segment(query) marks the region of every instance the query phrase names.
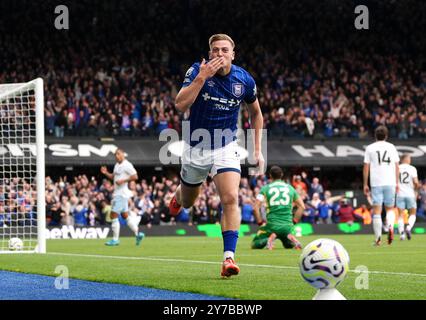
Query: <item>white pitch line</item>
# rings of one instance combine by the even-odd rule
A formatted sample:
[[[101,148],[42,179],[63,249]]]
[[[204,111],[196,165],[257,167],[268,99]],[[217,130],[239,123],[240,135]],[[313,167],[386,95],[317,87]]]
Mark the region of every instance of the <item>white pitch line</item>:
[[[173,262],[177,262],[197,264],[205,264],[220,265],[221,263],[209,261],[188,260],[184,259],[161,258],[147,257],[140,257],[118,256],[99,255],[87,254],[64,253],[56,252],[49,252],[48,255],[69,256],[73,256],[93,258],[115,259],[124,260],[143,260],[150,261]],[[388,275],[409,276],[422,277],[426,277],[426,274],[410,273],[397,272],[377,271],[363,271],[349,270],[349,272],[358,273],[364,273],[377,274]],[[240,266],[251,267],[267,268],[276,269],[285,269],[298,270],[298,267],[288,266],[267,265],[261,264],[239,264]]]

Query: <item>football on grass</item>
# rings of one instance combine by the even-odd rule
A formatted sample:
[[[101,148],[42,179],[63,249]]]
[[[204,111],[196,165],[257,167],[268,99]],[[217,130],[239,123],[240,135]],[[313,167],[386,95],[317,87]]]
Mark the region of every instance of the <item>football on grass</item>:
[[[337,287],[344,279],[349,269],[349,255],[342,245],[336,241],[329,239],[317,239],[306,246],[301,255],[299,262],[300,271],[303,278],[313,287],[319,289],[328,289]]]
[[[14,251],[18,251],[23,249],[23,241],[19,238],[18,238],[14,237],[16,238],[11,238],[9,241],[9,250]]]

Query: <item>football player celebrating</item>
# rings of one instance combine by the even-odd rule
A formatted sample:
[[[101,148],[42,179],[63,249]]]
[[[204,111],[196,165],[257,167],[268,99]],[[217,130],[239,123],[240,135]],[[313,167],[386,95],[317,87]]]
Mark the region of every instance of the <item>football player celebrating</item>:
[[[215,34],[209,40],[210,49],[208,62],[203,59],[201,63],[194,63],[186,74],[182,88],[176,98],[176,108],[183,113],[189,110],[189,116],[190,134],[188,138],[184,134],[185,148],[182,158],[181,183],[169,205],[171,216],[179,214],[182,207],[187,208],[192,207],[199,194],[200,187],[210,173],[211,174],[220,198],[223,212],[221,218],[224,252],[221,275],[226,278],[237,274],[241,271],[235,262],[235,255],[241,218],[238,208],[238,194],[241,172],[239,155],[236,140],[237,125],[240,106],[243,101],[248,105],[252,127],[255,131],[254,156],[260,171],[263,171],[264,160],[261,151],[261,143],[263,124],[263,119],[256,93],[256,86],[253,77],[244,69],[232,63],[235,58],[235,42],[226,34]],[[192,137],[200,135],[202,132],[202,140]]]

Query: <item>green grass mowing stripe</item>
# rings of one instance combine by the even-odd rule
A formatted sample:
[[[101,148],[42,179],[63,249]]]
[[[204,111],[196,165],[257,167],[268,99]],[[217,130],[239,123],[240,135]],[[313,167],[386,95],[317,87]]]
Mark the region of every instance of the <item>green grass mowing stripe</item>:
[[[218,262],[206,261],[193,260],[181,259],[160,258],[154,257],[138,257],[116,256],[99,255],[83,254],[62,253],[56,252],[50,252],[49,255],[72,256],[80,257],[97,258],[113,259],[134,260],[146,260],[150,261],[169,262],[195,263],[196,264],[203,264],[222,265]],[[298,267],[288,266],[263,265],[255,264],[240,264],[241,266],[254,267],[274,268],[283,269],[298,269]]]
[[[146,260],[150,261],[171,262],[193,263],[200,264],[212,264],[217,265],[221,263],[209,261],[190,260],[182,259],[159,258],[153,257],[139,257],[117,256],[98,255],[86,254],[74,254],[70,253],[50,252],[49,255],[71,256],[93,258],[115,259],[130,260]],[[410,276],[419,277],[426,277],[426,274],[410,273],[398,272],[376,271],[364,271],[360,272],[355,270],[349,270],[350,272],[357,273],[364,273],[386,275]],[[240,266],[251,267],[271,268],[276,269],[285,269],[298,270],[298,267],[290,266],[264,265],[265,264],[240,264]]]
[[[56,252],[58,255],[0,255],[0,269],[57,276],[54,272],[56,265],[66,265],[74,278],[102,282],[135,285],[186,292],[200,293],[242,299],[312,299],[316,291],[301,280],[298,268],[299,252],[291,250],[277,250],[254,251],[250,249],[251,238],[243,237],[239,240],[238,257],[242,272],[238,277],[224,280],[219,277],[220,262],[222,258],[222,239],[194,237],[184,239],[179,237],[147,237],[140,248],[134,246],[134,238],[122,238],[122,245],[118,247],[106,247],[103,240],[48,240],[48,252]],[[348,251],[351,257],[351,267],[366,266],[371,270],[378,270],[378,274],[370,273],[368,290],[357,290],[355,285],[360,273],[349,272],[347,278],[341,285],[341,293],[349,299],[426,299],[426,294],[420,288],[426,284],[425,272],[426,254],[426,235],[418,235],[411,241],[395,242],[392,246],[372,247],[370,235],[331,235],[326,237],[339,241]],[[100,257],[84,257],[59,255],[62,253],[96,255]],[[300,239],[304,245],[319,237],[314,235]],[[182,262],[158,260],[162,258],[167,259],[183,260]],[[190,262],[192,260],[200,261],[202,264]],[[242,267],[244,263],[254,266]]]

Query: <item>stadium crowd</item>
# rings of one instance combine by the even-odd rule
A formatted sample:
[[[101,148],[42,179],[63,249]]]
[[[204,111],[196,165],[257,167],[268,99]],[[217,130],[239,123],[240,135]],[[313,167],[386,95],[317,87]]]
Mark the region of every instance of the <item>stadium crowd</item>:
[[[111,222],[110,216],[113,185],[108,179],[98,180],[93,176],[80,175],[70,179],[65,176],[53,181],[51,177],[46,177],[46,212],[47,224],[51,226],[65,225],[86,226],[104,225]],[[221,215],[221,205],[214,184],[209,180],[203,184],[201,193],[194,206],[189,209],[183,209],[176,219],[170,216],[168,210],[168,204],[178,184],[178,178],[171,179],[153,177],[149,179],[143,179],[137,182],[130,182],[129,187],[133,194],[129,202],[129,210],[132,215],[141,217],[140,224],[149,226],[156,225],[167,225],[179,223],[187,223],[191,225],[219,223]],[[306,172],[292,175],[287,182],[292,184],[304,201],[306,208],[303,214],[302,222],[314,224],[325,224],[345,222],[358,222],[366,224],[371,224],[371,213],[369,205],[361,205],[356,208],[352,208],[352,202],[343,195],[332,196],[331,192],[325,188],[317,177],[310,178]],[[19,226],[33,224],[36,218],[35,195],[31,193],[30,185],[21,179],[15,178],[0,185],[0,226]],[[255,223],[253,212],[256,196],[267,181],[265,175],[260,177],[242,178],[239,193],[239,205],[242,223],[250,224]],[[426,179],[418,192],[418,217],[426,219]],[[265,216],[265,207],[261,211]]]
[[[426,45],[424,12],[426,2],[408,0],[403,2],[385,1],[368,4],[371,14],[378,13],[369,32],[355,30],[353,1],[299,1],[236,1],[211,1],[208,6],[201,0],[169,0],[166,5],[134,0],[79,0],[69,4],[70,30],[55,30],[52,15],[57,1],[45,0],[41,2],[4,0],[0,2],[0,36],[0,83],[15,83],[43,77],[45,86],[45,126],[47,135],[59,138],[70,136],[156,137],[165,127],[180,130],[180,121],[186,116],[176,111],[173,102],[188,67],[208,54],[207,40],[212,33],[227,32],[236,40],[236,63],[247,69],[255,78],[265,123],[270,138],[321,138],[344,137],[357,139],[370,138],[377,125],[386,124],[393,139],[426,138],[426,77],[424,55]],[[96,225],[108,222],[111,205],[112,186],[110,182],[82,175],[70,180],[64,177],[58,180],[46,179],[47,218],[50,224]],[[352,218],[369,222],[367,207],[353,208],[339,196],[334,197],[319,180],[302,172],[293,176],[291,182],[308,204],[302,221],[313,223],[332,223]],[[131,211],[140,216],[142,225],[175,223],[168,214],[167,204],[179,181],[154,178],[129,185],[134,194],[130,202]],[[17,178],[0,184],[0,225],[35,218],[34,197],[28,194],[29,185]],[[220,204],[212,183],[206,181],[201,195],[193,209],[181,213],[177,220],[188,223],[217,223],[220,218]],[[266,181],[264,177],[256,180],[241,179],[240,204],[243,222],[253,223],[252,211],[255,195]],[[419,193],[419,214],[424,216],[426,205],[426,182]],[[248,112],[244,107],[241,114],[241,128],[250,128]]]
[[[207,52],[206,42],[210,33],[223,29],[224,22],[237,44],[237,63],[248,69],[256,80],[265,123],[271,137],[308,137],[323,138],[338,137],[361,138],[370,137],[376,125],[387,124],[391,138],[407,139],[413,137],[426,138],[426,73],[419,53],[425,45],[425,37],[415,35],[424,23],[415,6],[392,3],[377,4],[372,10],[391,11],[393,7],[399,14],[392,18],[381,15],[374,28],[384,37],[375,37],[348,29],[353,26],[353,9],[350,2],[343,2],[339,8],[328,2],[321,4],[321,17],[316,17],[317,10],[304,10],[304,6],[297,1],[229,2],[203,6],[200,1],[169,1],[167,6],[128,0],[108,4],[95,1],[83,1],[71,5],[71,13],[79,18],[78,23],[72,24],[68,32],[54,32],[43,23],[33,25],[40,32],[24,33],[25,24],[13,23],[25,19],[25,10],[0,18],[0,26],[13,25],[15,32],[1,33],[0,38],[0,83],[26,81],[41,75],[45,81],[45,110],[46,134],[60,138],[67,136],[156,136],[167,127],[180,131],[180,121],[184,116],[176,111],[173,102],[187,68]],[[34,16],[44,17],[52,11],[47,9],[51,1],[45,1]],[[241,127],[250,127],[247,110],[242,110]],[[239,13],[232,19],[221,14],[231,9]],[[259,23],[249,24],[259,13],[263,18]],[[309,5],[318,6],[314,1],[307,1]],[[403,16],[410,16],[408,24]],[[244,35],[250,29],[250,38]],[[131,12],[144,12],[133,16]]]

